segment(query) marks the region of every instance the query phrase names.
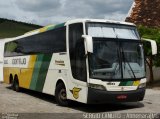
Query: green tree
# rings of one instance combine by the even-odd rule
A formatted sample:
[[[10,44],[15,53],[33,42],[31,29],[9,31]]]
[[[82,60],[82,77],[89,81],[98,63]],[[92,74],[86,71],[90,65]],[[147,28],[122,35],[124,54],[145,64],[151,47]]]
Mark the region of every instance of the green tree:
[[[149,68],[150,74],[150,78],[149,83],[153,83],[154,79],[152,67],[154,66],[158,66],[156,67],[160,66],[160,49],[159,51],[160,47],[160,29],[158,28],[151,28],[143,26],[138,26],[138,29],[141,37],[143,38],[155,40],[157,43],[158,50],[158,54],[156,56],[148,55],[151,54],[151,49],[149,49],[147,45],[145,46],[144,47],[144,48],[146,52],[146,57],[147,55],[146,59],[146,62]]]

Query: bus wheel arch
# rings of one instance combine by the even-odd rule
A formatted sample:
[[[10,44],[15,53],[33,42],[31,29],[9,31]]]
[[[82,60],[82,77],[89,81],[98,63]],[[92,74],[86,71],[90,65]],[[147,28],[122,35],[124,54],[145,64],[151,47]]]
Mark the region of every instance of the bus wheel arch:
[[[57,103],[62,106],[68,106],[67,94],[66,89],[65,83],[60,79],[59,79],[56,84],[55,94],[55,98]]]
[[[21,91],[20,90],[19,83],[19,81],[17,73],[14,77],[13,85],[13,89],[17,92]]]

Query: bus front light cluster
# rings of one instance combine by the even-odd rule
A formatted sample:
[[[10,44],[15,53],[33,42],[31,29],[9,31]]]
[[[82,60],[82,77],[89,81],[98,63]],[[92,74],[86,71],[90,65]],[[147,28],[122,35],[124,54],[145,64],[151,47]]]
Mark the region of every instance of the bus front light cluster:
[[[138,88],[145,88],[146,87],[146,83],[143,83],[139,85]]]
[[[106,89],[103,85],[97,84],[92,84],[90,83],[89,82],[88,87],[100,90],[106,90]]]

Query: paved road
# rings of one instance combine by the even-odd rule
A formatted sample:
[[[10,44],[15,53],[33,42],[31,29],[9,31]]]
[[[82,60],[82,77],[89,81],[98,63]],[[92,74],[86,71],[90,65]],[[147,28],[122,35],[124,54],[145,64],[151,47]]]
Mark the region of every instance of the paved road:
[[[23,91],[18,93],[10,89],[9,85],[2,83],[4,84],[0,84],[0,113],[48,113],[96,113],[113,113],[111,112],[118,113],[160,113],[160,90],[152,89],[147,89],[145,97],[143,101],[142,102],[128,103],[115,104],[95,105],[87,105],[79,103],[75,103],[73,106],[69,107],[62,107],[58,105],[57,104],[53,96],[43,94],[27,90],[23,90]]]

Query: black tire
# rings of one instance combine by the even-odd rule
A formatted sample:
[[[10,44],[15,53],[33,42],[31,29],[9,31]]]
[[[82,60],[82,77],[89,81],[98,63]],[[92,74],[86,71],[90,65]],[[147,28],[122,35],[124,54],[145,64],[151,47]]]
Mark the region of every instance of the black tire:
[[[12,89],[13,89],[13,77],[10,73],[9,79],[9,83]]]
[[[10,82],[11,86],[11,87],[14,91],[14,83],[13,78]]]
[[[57,85],[55,93],[56,102],[60,105],[63,106],[68,106],[68,102],[67,98],[66,89],[63,83],[61,83]]]
[[[13,84],[13,88],[16,92],[20,92],[20,90],[19,83],[17,79],[15,79]]]

